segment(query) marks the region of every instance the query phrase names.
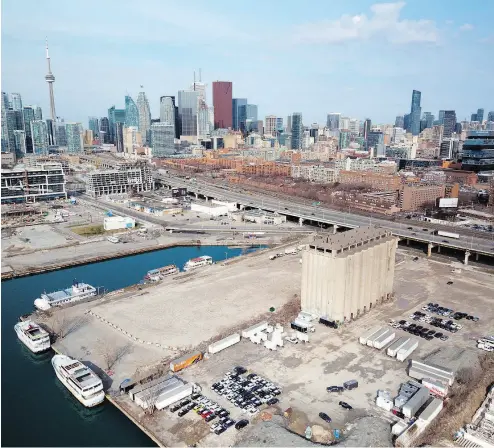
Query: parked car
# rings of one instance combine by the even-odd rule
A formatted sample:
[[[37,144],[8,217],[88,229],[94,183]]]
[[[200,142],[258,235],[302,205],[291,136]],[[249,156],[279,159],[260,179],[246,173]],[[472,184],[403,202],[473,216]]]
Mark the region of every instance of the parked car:
[[[340,392],[344,391],[344,387],[338,386],[330,386],[328,387],[327,388],[327,392]]]
[[[185,415],[189,412],[188,408],[183,408],[176,414],[180,417],[184,416]]]
[[[331,423],[332,419],[325,413],[321,412],[319,413],[319,417],[328,423]]]
[[[339,405],[345,409],[351,410],[352,408],[353,410],[352,406],[347,403],[343,401],[341,401],[340,400]]]
[[[235,427],[238,431],[239,430],[243,428],[249,424],[249,421],[245,419],[242,419],[235,424]]]

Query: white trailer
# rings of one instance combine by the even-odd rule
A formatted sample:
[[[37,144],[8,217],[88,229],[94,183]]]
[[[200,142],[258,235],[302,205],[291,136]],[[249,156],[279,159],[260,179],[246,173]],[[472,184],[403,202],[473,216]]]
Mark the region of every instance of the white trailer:
[[[412,360],[411,363],[411,368],[418,368],[432,373],[447,378],[449,385],[453,385],[455,374],[454,376],[454,371],[431,363],[426,363],[422,361]]]
[[[437,230],[437,235],[440,236],[452,238],[457,239],[461,238],[460,237],[460,235],[456,233],[448,232],[439,230],[438,232]]]
[[[240,335],[239,333],[235,333],[221,340],[211,344],[208,348],[208,352],[212,354],[217,353],[224,349],[229,347],[239,342],[240,342]]]
[[[250,338],[251,336],[264,330],[268,327],[268,322],[263,322],[256,324],[242,331],[241,335],[245,338]]]
[[[185,398],[189,396],[193,393],[193,383],[188,383],[178,388],[159,396],[155,403],[156,408],[159,410],[163,409],[171,405],[176,402]]]
[[[448,393],[448,387],[447,383],[446,383],[436,380],[428,378],[424,378],[423,380],[422,378],[422,385],[428,388],[431,393],[438,396],[442,397],[446,397]]]
[[[446,374],[438,372],[434,372],[428,369],[421,367],[412,365],[409,367],[408,374],[409,376],[418,380],[429,379],[441,382],[445,384],[452,385],[454,380],[453,378]]]
[[[374,341],[376,340],[384,334],[389,331],[387,327],[381,327],[379,330],[367,339],[367,346],[373,347]]]
[[[418,346],[418,341],[414,339],[410,339],[403,347],[398,350],[396,356],[397,360],[403,362]]]
[[[393,357],[395,357],[398,351],[399,350],[411,339],[407,337],[402,337],[398,339],[387,349],[387,355]]]
[[[396,333],[390,330],[387,331],[389,332],[387,332],[376,340],[374,342],[374,348],[379,349],[379,350],[386,346],[387,344],[391,342],[395,339]]]
[[[296,336],[299,341],[308,342],[309,342],[309,337],[308,333],[302,333],[297,331],[296,334]]]
[[[297,249],[292,247],[290,248],[285,249],[285,253],[286,255],[295,254],[297,253]]]
[[[361,344],[365,345],[367,344],[367,340],[381,329],[381,327],[377,326],[367,330],[361,337],[360,335],[359,341]]]

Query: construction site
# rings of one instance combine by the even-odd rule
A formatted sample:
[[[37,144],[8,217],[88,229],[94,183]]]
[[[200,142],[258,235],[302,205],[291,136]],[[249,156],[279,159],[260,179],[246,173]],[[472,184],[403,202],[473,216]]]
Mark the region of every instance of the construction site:
[[[381,302],[365,313],[334,328],[314,322],[305,324],[309,330],[295,342],[285,340],[268,348],[267,342],[253,343],[251,327],[267,322],[264,332],[272,328],[291,338],[293,325],[301,316],[302,252],[290,250],[282,257],[279,248],[264,250],[189,273],[181,273],[141,291],[114,293],[97,300],[34,316],[57,333],[61,320],[71,328],[53,346],[57,351],[99,366],[108,388],[108,398],[160,445],[258,446],[268,439],[276,446],[341,443],[346,446],[390,446],[398,436],[395,427],[408,434],[397,443],[409,447],[419,436],[436,446],[451,444],[454,433],[462,427],[464,418],[469,422],[485,397],[485,389],[494,379],[492,360],[486,353],[476,348],[476,339],[492,330],[494,286],[492,275],[472,267],[465,269],[454,263],[445,263],[414,257],[399,249],[396,254],[392,300]],[[419,412],[419,420],[386,411],[375,403],[381,389],[395,397],[408,381],[417,381],[408,375],[408,362],[397,361],[383,351],[363,345],[358,340],[366,330],[404,319],[431,301],[442,303],[452,309],[464,309],[465,290],[469,292],[468,312],[481,317],[478,321],[464,321],[462,330],[446,339],[420,340],[410,359],[433,365],[440,365],[452,372],[454,383],[438,411]],[[173,413],[167,406],[162,411],[150,405],[140,406],[122,384],[152,385],[166,380],[172,362],[185,355],[198,352],[202,355],[191,366],[170,372],[183,383],[196,385],[203,400],[214,401],[235,420],[249,418],[250,424],[242,431],[231,429],[218,436],[196,412]],[[266,378],[282,392],[273,405],[262,405],[259,412],[249,416],[217,394],[214,384],[236,366],[243,366],[247,371]],[[453,422],[448,431],[429,432],[433,424],[444,420]],[[357,382],[358,388],[329,392],[329,387],[339,387],[350,380]],[[428,421],[415,435],[413,421]],[[331,417],[331,424],[320,419],[321,411]],[[297,244],[308,246],[310,240],[302,239]],[[350,410],[341,407],[340,402],[349,403]],[[400,338],[402,330],[392,330]],[[268,333],[266,341],[275,340]],[[307,427],[312,433],[307,440]],[[108,350],[101,350],[101,341]]]

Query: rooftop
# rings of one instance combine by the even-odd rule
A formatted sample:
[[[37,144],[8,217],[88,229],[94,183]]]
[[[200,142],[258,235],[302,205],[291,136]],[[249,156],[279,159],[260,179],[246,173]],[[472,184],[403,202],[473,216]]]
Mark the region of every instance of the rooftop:
[[[312,248],[319,248],[332,251],[339,251],[349,247],[364,244],[384,237],[391,236],[390,232],[384,229],[375,227],[360,227],[344,232],[340,233],[316,236],[310,246]]]

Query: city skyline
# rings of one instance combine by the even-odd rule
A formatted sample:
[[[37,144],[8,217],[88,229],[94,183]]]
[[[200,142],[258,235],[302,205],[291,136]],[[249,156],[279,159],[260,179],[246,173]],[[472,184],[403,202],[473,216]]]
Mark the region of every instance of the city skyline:
[[[172,3],[166,6],[167,14],[146,15],[153,1],[145,2],[146,8],[137,8],[136,14],[147,19],[150,25],[139,32],[120,26],[117,30],[99,23],[100,15],[88,25],[84,18],[91,9],[91,1],[83,6],[71,5],[80,22],[69,26],[62,20],[60,2],[52,0],[56,13],[48,15],[48,9],[34,1],[27,4],[40,27],[28,35],[21,30],[30,25],[30,20],[15,2],[3,5],[3,91],[22,93],[25,104],[40,104],[46,112],[50,110],[45,78],[46,70],[43,48],[48,33],[52,70],[57,73],[57,114],[69,121],[86,122],[88,116],[104,116],[110,104],[123,109],[126,93],[136,100],[141,84],[145,85],[153,119],[159,116],[159,97],[166,95],[176,96],[178,91],[188,89],[197,66],[201,68],[209,99],[213,80],[219,79],[232,81],[233,98],[247,98],[259,107],[259,118],[268,115],[286,116],[299,109],[303,114],[305,123],[324,123],[327,113],[338,111],[347,116],[363,119],[369,117],[376,123],[392,123],[396,115],[410,111],[410,90],[422,91],[422,109],[436,114],[440,110],[456,110],[459,121],[469,118],[471,113],[480,108],[491,111],[492,107],[483,100],[494,97],[494,87],[488,82],[469,83],[470,77],[487,81],[494,62],[482,56],[493,47],[494,36],[487,26],[488,9],[494,9],[489,3],[465,11],[459,2],[451,2],[446,15],[438,7],[422,1],[379,4],[363,1],[354,2],[350,5],[335,4],[317,23],[305,12],[295,14],[293,4],[287,3],[272,27],[276,30],[285,23],[289,24],[281,35],[286,43],[270,51],[264,43],[266,31],[253,36],[248,31],[248,14],[243,27],[235,21],[232,9],[220,8],[220,2],[206,8],[198,3],[187,23],[180,21],[180,7]],[[169,24],[174,30],[189,29],[206,18],[218,28],[198,36],[196,31],[187,35],[158,32],[158,25]],[[286,67],[286,47],[299,53],[300,59],[297,69],[308,67],[299,73]],[[379,64],[364,62],[371,55]],[[452,63],[461,53],[461,63]],[[376,58],[374,51],[387,55]],[[448,76],[441,76],[451,66]],[[264,17],[254,16],[262,23]],[[260,51],[251,51],[259,45]]]

